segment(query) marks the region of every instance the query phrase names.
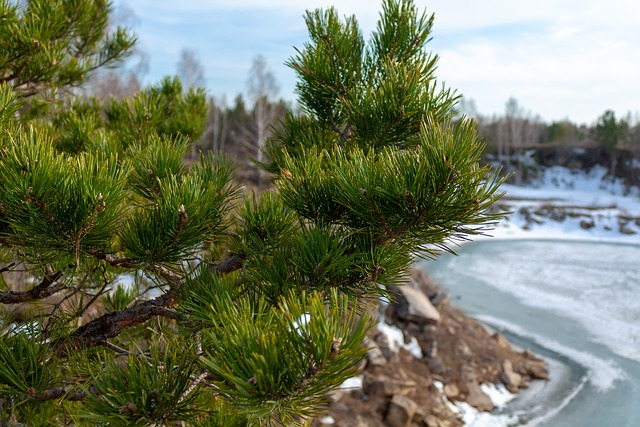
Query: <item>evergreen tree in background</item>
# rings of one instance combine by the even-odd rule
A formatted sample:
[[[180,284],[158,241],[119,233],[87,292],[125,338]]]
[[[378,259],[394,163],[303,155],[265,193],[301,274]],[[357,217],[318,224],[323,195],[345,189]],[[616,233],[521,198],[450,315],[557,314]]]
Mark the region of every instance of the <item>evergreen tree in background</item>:
[[[598,142],[600,142],[609,155],[610,159],[610,163],[609,172],[612,177],[616,177],[616,168],[618,161],[620,148],[628,132],[628,124],[623,120],[617,120],[615,116],[615,112],[611,110],[607,110],[599,117],[597,122],[593,131],[594,136]]]
[[[402,283],[415,256],[432,257],[449,242],[482,232],[497,217],[488,212],[499,184],[496,173],[477,164],[482,149],[472,120],[453,121],[457,96],[435,82],[436,56],[426,51],[434,18],[418,11],[411,0],[386,0],[374,35],[366,43],[354,17],[340,19],[335,9],[318,10],[305,15],[311,39],[288,63],[299,76],[297,89],[305,114],[289,115],[265,147],[263,167],[277,175],[273,191],[241,196],[232,181],[232,164],[210,155],[187,167],[181,162],[189,143],[201,133],[207,106],[202,91],[183,92],[179,81],[168,79],[130,98],[106,104],[57,95],[83,82],[93,69],[118,62],[129,53],[134,39],[122,29],[105,34],[110,5],[104,1],[44,0],[22,4],[0,1],[0,61],[4,83],[0,87],[0,319],[0,419],[32,426],[56,425],[169,426],[298,425],[319,413],[328,393],[356,373],[366,350],[362,343],[372,320],[371,302],[386,294],[385,285]]]

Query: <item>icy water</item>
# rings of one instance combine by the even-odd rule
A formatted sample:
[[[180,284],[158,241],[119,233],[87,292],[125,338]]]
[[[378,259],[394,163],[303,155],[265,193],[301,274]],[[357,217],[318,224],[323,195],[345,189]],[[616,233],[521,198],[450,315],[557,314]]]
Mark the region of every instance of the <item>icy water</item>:
[[[617,244],[532,240],[508,241],[483,241],[465,245],[456,256],[448,255],[421,264],[435,280],[450,291],[453,304],[508,335],[510,339],[550,359],[555,382],[538,384],[508,405],[503,411],[519,421],[503,424],[552,427],[640,427],[640,246]]]

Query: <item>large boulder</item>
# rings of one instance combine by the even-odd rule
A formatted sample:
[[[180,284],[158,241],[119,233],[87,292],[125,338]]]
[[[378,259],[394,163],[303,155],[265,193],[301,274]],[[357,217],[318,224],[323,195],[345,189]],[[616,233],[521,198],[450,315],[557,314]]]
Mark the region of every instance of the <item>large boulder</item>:
[[[400,320],[406,322],[411,322],[419,324],[436,324],[440,323],[441,319],[440,313],[434,306],[426,295],[422,291],[406,286],[396,288],[398,293],[395,297],[395,304],[393,308],[394,315]]]

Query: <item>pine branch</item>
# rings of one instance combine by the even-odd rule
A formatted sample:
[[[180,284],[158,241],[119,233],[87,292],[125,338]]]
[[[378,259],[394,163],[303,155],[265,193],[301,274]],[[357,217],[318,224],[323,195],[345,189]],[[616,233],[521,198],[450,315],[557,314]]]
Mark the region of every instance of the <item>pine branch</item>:
[[[12,263],[4,267],[0,268],[0,274],[10,270],[15,266],[15,262]]]
[[[136,268],[135,262],[140,261],[136,258],[132,258],[120,257],[116,255],[108,254],[102,252],[96,251],[88,251],[88,253],[98,259],[106,261],[110,265],[114,267],[131,268]]]
[[[30,397],[37,401],[44,401],[58,399],[62,399],[70,401],[81,401],[87,399],[87,393],[70,387],[61,386],[57,386],[37,393]]]
[[[104,346],[114,351],[119,356],[127,356],[132,353],[127,350],[107,341],[104,341]]]
[[[59,282],[58,280],[62,277],[63,271],[59,269],[59,271],[46,274],[41,283],[29,291],[19,292],[0,292],[0,303],[7,304],[15,304],[38,300],[48,297],[66,288],[65,282]]]
[[[105,277],[105,273],[104,266],[102,266],[103,268],[103,284],[99,291],[91,297],[90,301],[89,301],[77,315],[77,317],[82,317],[91,306],[96,302],[98,298],[107,292],[107,287],[109,284],[109,280]]]
[[[243,254],[231,254],[222,262],[218,264],[209,263],[209,269],[210,271],[223,274],[227,274],[233,272],[242,268],[245,255]]]
[[[180,403],[185,400],[192,391],[202,382],[210,375],[206,372],[202,372],[201,374],[194,378],[191,375],[190,380],[191,378],[193,382],[192,383],[184,392],[181,396],[178,402],[179,403]]]
[[[174,288],[154,299],[149,300],[117,312],[107,313],[79,328],[66,338],[62,338],[53,342],[52,347],[57,353],[64,354],[79,348],[90,348],[106,344],[106,340],[117,336],[124,330],[130,327],[138,325],[158,316],[166,317],[172,319],[179,319],[180,315],[172,309],[179,303],[178,288]]]

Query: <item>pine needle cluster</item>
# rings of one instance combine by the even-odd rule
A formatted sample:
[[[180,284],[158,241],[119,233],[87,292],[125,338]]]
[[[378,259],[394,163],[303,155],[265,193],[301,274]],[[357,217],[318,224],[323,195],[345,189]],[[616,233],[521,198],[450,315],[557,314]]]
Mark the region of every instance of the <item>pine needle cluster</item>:
[[[305,425],[322,410],[328,394],[357,373],[366,349],[363,341],[373,321],[373,306],[389,285],[403,283],[416,257],[433,257],[457,241],[484,232],[497,217],[488,208],[499,197],[497,172],[479,164],[483,147],[471,119],[455,119],[456,94],[435,81],[437,56],[427,50],[434,18],[418,10],[411,0],[385,0],[377,28],[366,43],[355,17],[341,19],[334,8],[306,13],[309,40],[287,63],[298,74],[297,90],[304,113],[288,115],[265,147],[262,167],[274,175],[274,188],[261,194],[243,194],[233,180],[234,163],[214,152],[187,166],[182,160],[191,142],[201,134],[207,110],[203,90],[184,90],[177,79],[166,79],[128,99],[106,102],[72,96],[67,89],[80,85],[93,70],[119,62],[130,53],[135,38],[124,29],[108,30],[109,2],[97,0],[33,1],[0,3],[0,208],[0,419],[29,425],[161,426]]]

